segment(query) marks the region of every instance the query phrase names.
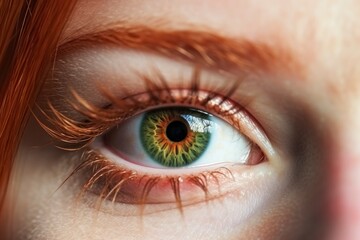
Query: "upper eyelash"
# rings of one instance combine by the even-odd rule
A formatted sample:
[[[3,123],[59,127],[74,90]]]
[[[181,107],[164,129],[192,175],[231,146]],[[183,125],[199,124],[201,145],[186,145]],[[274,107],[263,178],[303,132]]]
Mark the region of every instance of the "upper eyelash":
[[[125,98],[120,99],[115,97],[106,89],[99,87],[100,92],[112,103],[104,107],[98,107],[84,99],[79,93],[71,89],[72,96],[75,101],[68,101],[69,105],[75,110],[82,115],[82,120],[73,119],[57,109],[51,99],[47,99],[45,108],[38,106],[38,113],[35,117],[48,134],[59,142],[58,147],[67,150],[84,150],[80,163],[59,188],[78,172],[84,169],[90,169],[91,176],[86,182],[79,196],[92,189],[95,185],[103,183],[99,193],[99,203],[111,197],[114,202],[121,188],[118,180],[113,189],[108,189],[110,183],[119,171],[125,172],[120,177],[121,181],[128,181],[132,176],[132,171],[119,166],[114,167],[110,170],[104,171],[99,175],[98,168],[102,166],[109,168],[112,162],[97,152],[86,148],[97,136],[101,135],[106,131],[142,110],[162,104],[179,104],[202,108],[207,111],[214,111],[220,116],[228,118],[245,109],[237,104],[230,104],[231,108],[227,107],[229,102],[239,86],[239,81],[235,81],[227,88],[210,91],[202,91],[201,71],[195,67],[189,85],[177,90],[179,92],[186,90],[187,95],[174,95],[175,90],[171,88],[163,75],[158,71],[152,76],[139,75],[146,87],[146,92],[133,95],[127,94],[123,88]],[[178,176],[167,176],[166,179],[171,185],[177,208],[182,212],[183,204],[180,192],[181,179],[195,186],[204,192],[206,202],[209,200],[208,181],[214,181],[219,185],[220,177],[235,180],[230,169],[223,167],[221,168],[202,172],[196,175]],[[162,177],[144,174],[143,178],[148,178],[142,190],[142,195],[139,201],[140,206],[145,205],[147,196]],[[141,94],[146,95],[146,102],[139,100]],[[217,105],[207,106],[215,99]],[[203,99],[199,98],[200,93],[206,93]],[[235,119],[232,125],[239,124]],[[216,92],[224,92],[222,96]],[[143,207],[140,208],[142,215]]]
[[[230,108],[223,108],[222,105],[231,99],[232,96],[239,86],[238,80],[236,81],[227,89],[221,91],[226,93],[223,96],[213,92],[206,91],[206,97],[202,99],[197,98],[201,90],[201,76],[199,68],[195,68],[193,72],[189,86],[177,90],[180,91],[187,90],[189,94],[175,97],[173,93],[175,90],[170,88],[164,76],[158,71],[151,77],[144,75],[140,76],[146,87],[145,95],[148,99],[144,102],[139,101],[137,97],[142,94],[130,95],[126,95],[126,89],[122,89],[127,97],[120,99],[112,95],[109,90],[99,86],[100,92],[112,103],[104,107],[98,107],[86,100],[74,89],[70,89],[72,95],[75,101],[69,101],[70,106],[76,111],[81,114],[84,120],[76,120],[66,115],[56,108],[51,99],[47,99],[44,107],[37,106],[38,112],[34,115],[38,122],[49,135],[59,142],[58,147],[63,149],[72,150],[78,150],[88,145],[98,136],[102,134],[111,128],[142,110],[162,104],[183,104],[195,107],[201,107],[205,110],[209,110],[207,104],[213,100],[218,99],[218,106],[212,106],[211,110],[224,117],[233,115],[242,110],[243,106],[235,105]]]

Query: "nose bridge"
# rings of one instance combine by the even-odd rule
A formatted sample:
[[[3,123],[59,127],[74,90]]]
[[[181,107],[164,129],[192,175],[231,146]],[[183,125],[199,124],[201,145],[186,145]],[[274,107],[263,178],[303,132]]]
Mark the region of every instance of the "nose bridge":
[[[334,240],[353,240],[360,239],[360,107],[347,108],[343,106],[340,111],[335,109],[333,112],[338,112],[338,116],[334,122],[329,126],[328,153],[328,162],[329,166],[328,171],[328,199],[329,207],[328,212],[332,222],[331,231],[329,239]]]

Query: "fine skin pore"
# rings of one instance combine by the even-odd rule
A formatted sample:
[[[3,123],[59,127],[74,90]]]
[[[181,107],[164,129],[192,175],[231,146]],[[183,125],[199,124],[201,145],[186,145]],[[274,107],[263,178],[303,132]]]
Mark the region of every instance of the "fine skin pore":
[[[60,44],[82,35],[98,31],[104,27],[126,22],[128,26],[140,26],[175,30],[202,30],[229,38],[265,44],[277,51],[284,52],[286,57],[274,71],[246,83],[237,95],[249,93],[255,97],[248,107],[267,135],[276,154],[268,156],[269,161],[260,167],[250,166],[245,173],[239,172],[243,181],[239,183],[239,190],[226,195],[220,201],[186,206],[181,215],[177,208],[141,216],[121,216],[122,207],[115,211],[112,207],[99,210],[90,206],[95,196],[90,194],[81,200],[75,201],[81,189],[76,183],[76,177],[55,192],[59,185],[71,172],[75,165],[68,153],[46,145],[49,140],[46,134],[32,119],[23,138],[16,161],[13,182],[14,193],[12,197],[15,207],[14,226],[19,226],[21,238],[30,239],[327,239],[334,240],[343,239],[356,240],[359,222],[360,206],[356,198],[360,193],[360,150],[358,146],[360,126],[360,68],[356,66],[360,60],[360,4],[354,0],[323,0],[315,1],[275,0],[271,2],[235,0],[185,0],[181,1],[149,0],[144,1],[94,0],[80,0],[63,34]],[[171,69],[189,71],[188,62],[184,63],[164,56],[151,55],[123,54],[124,48],[111,46],[112,51],[120,54],[111,55],[115,64],[140,62],[145,65],[157,61],[159,68],[167,68],[165,75],[173,74]],[[101,59],[110,55],[94,46],[89,50],[74,51],[66,62],[81,60],[96,53]],[[97,93],[92,89],[82,89],[82,85],[96,87],[80,78],[73,84],[88,94]],[[91,61],[93,69],[82,69],[95,72],[103,67],[94,56]],[[113,76],[103,81],[115,81]],[[70,65],[65,63],[63,71]],[[262,149],[265,153],[269,153],[269,149]]]

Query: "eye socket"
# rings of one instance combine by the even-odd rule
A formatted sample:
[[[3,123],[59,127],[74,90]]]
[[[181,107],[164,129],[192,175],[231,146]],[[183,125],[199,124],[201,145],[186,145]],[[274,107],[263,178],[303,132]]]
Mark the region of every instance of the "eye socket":
[[[166,107],[145,112],[129,119],[125,122],[120,124],[117,128],[112,130],[104,137],[105,145],[108,149],[124,160],[142,166],[156,168],[181,168],[200,167],[223,163],[232,163],[245,164],[249,163],[249,156],[252,148],[252,144],[247,138],[231,125],[217,117],[197,109],[182,107]]]
[[[96,104],[79,94],[77,90],[70,90],[74,100],[71,105],[80,120],[68,117],[58,110],[48,101],[50,112],[43,112],[51,127],[42,124],[49,134],[65,144],[77,144],[70,149],[84,148],[81,158],[82,163],[75,169],[73,174],[84,169],[87,179],[83,186],[83,192],[90,192],[104,200],[136,206],[147,206],[153,210],[151,206],[160,205],[175,207],[182,211],[182,207],[213,200],[240,189],[246,190],[245,185],[252,183],[248,178],[262,177],[268,174],[268,164],[250,167],[247,165],[256,165],[266,159],[267,155],[272,156],[271,146],[264,133],[249,112],[242,107],[246,100],[234,101],[233,97],[240,86],[236,80],[228,87],[204,86],[200,73],[195,69],[186,86],[180,86],[163,76],[160,72],[150,76],[139,75],[146,87],[145,91],[123,89],[119,91],[98,87],[104,99],[101,104]],[[160,134],[151,130],[155,125]],[[139,214],[144,214],[141,207]]]

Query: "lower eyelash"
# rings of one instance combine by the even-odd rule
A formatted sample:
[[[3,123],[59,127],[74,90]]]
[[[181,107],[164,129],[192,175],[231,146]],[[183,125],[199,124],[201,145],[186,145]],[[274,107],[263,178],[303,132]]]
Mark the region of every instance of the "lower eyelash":
[[[135,95],[119,99],[110,94],[108,90],[100,88],[103,94],[112,104],[102,108],[94,105],[87,101],[75,91],[71,89],[75,102],[68,102],[77,112],[81,114],[84,120],[75,120],[56,109],[52,101],[48,100],[46,108],[39,108],[40,116],[34,116],[47,133],[62,144],[58,147],[67,150],[79,150],[83,151],[81,159],[82,163],[76,168],[64,182],[81,171],[88,177],[83,185],[79,198],[83,197],[85,193],[91,192],[99,196],[98,209],[105,200],[127,204],[139,205],[141,214],[145,205],[152,203],[149,198],[156,188],[161,188],[172,192],[172,201],[182,213],[183,206],[192,203],[184,198],[184,186],[201,191],[203,198],[198,202],[208,201],[214,198],[222,196],[221,187],[227,181],[235,181],[233,174],[228,168],[224,167],[200,173],[182,176],[160,176],[145,174],[141,175],[133,171],[120,166],[88,147],[93,140],[124,120],[145,109],[159,105],[174,104],[193,107],[208,111],[209,109],[227,120],[236,128],[241,129],[237,120],[231,120],[233,116],[244,109],[236,104],[232,104],[230,99],[238,87],[237,83],[226,89],[222,89],[223,95],[200,90],[200,72],[195,69],[190,86],[186,89],[170,89],[164,77],[159,74],[153,79],[145,76],[141,76],[148,90],[144,93]],[[214,187],[217,189],[216,194],[211,191]],[[125,188],[131,190],[133,197]]]
[[[210,171],[206,171],[196,175],[178,176],[159,176],[141,175],[131,170],[123,168],[109,160],[93,149],[86,149],[82,155],[81,162],[63,183],[62,185],[78,172],[82,171],[86,172],[88,176],[79,195],[78,200],[84,197],[85,193],[90,192],[99,196],[98,200],[97,209],[99,210],[103,201],[108,201],[134,205],[139,205],[140,215],[144,213],[145,204],[156,203],[148,200],[148,198],[152,191],[157,187],[167,191],[171,190],[173,195],[173,200],[162,202],[167,204],[172,201],[175,207],[177,207],[182,214],[183,205],[193,204],[193,200],[185,201],[181,195],[181,190],[185,185],[189,188],[195,188],[203,192],[203,199],[197,199],[198,202],[208,201],[215,197],[221,196],[221,182],[228,181],[236,181],[231,171],[225,167],[221,167]],[[215,184],[217,189],[217,194],[213,195],[209,190],[210,184]],[[160,202],[155,204],[162,204]]]

